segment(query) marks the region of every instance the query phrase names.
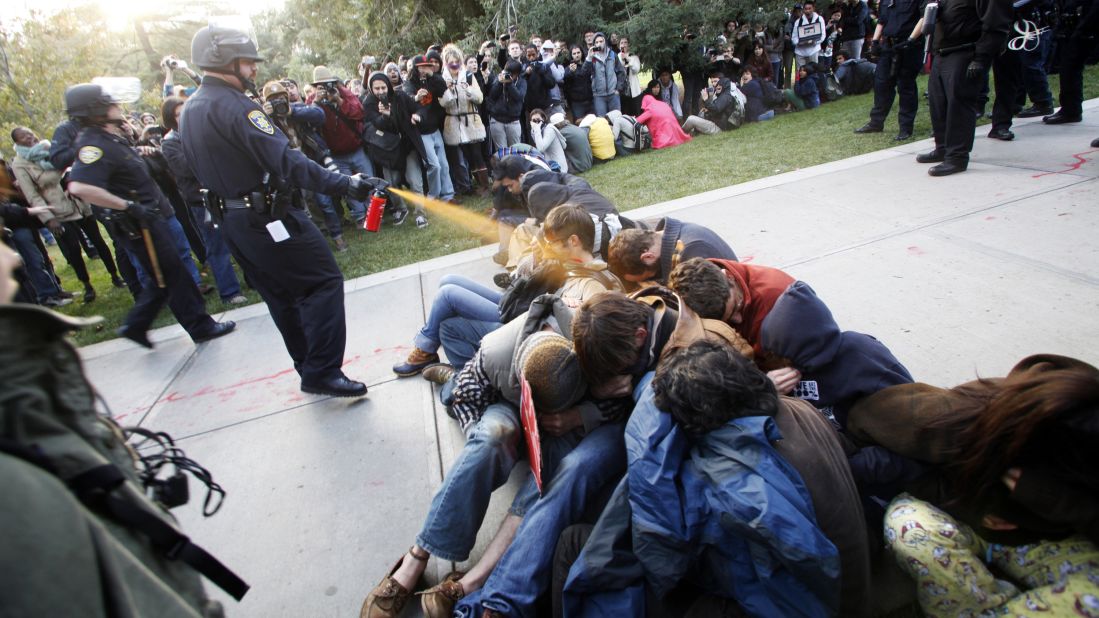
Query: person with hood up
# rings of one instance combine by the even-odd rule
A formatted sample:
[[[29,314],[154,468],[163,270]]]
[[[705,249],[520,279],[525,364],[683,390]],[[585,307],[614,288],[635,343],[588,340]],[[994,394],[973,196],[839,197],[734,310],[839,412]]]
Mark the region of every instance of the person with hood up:
[[[666,103],[659,99],[660,82],[656,80],[651,80],[648,85],[648,92],[658,92],[655,97],[651,94],[644,94],[641,103],[642,113],[636,118],[637,122],[644,124],[649,128],[654,149],[673,147],[691,140],[691,136],[682,130],[672,108]]]
[[[522,130],[520,120],[527,89],[527,82],[522,73],[522,65],[518,60],[508,59],[504,69],[495,80],[489,92],[488,102],[491,118],[489,128],[495,149],[507,148],[521,141]]]
[[[569,169],[568,159],[566,155],[567,141],[556,126],[547,122],[548,116],[544,110],[538,108],[531,110],[529,115],[530,133],[535,146],[545,157],[549,161],[554,161],[558,165],[560,173],[567,173]]]
[[[548,110],[558,110],[562,109],[563,96],[561,88],[565,74],[565,67],[557,61],[556,46],[554,42],[547,39],[541,44],[541,62],[545,68],[547,76],[551,77],[554,83],[550,91],[550,96],[551,104]]]
[[[422,161],[427,161],[427,154],[420,133],[412,123],[411,118],[417,107],[415,101],[402,89],[394,87],[392,77],[377,71],[368,76],[364,92],[363,105],[370,132],[367,136],[366,149],[372,159],[381,165],[383,177],[393,186],[403,183],[407,159],[415,155]],[[390,193],[389,202],[393,207],[393,217],[395,226],[403,223],[408,214],[408,208],[399,197]],[[421,204],[415,204],[415,217],[426,221],[426,214]]]
[[[739,127],[739,120],[743,114],[737,114],[739,102],[734,94],[731,80],[718,73],[710,77],[710,86],[700,92],[701,101],[700,106],[701,117],[693,115],[688,117],[684,122],[682,127],[683,131],[689,134],[698,133],[709,135],[715,134],[721,131],[734,129]]]
[[[451,167],[456,169],[460,150],[471,173],[476,179],[482,195],[491,189],[482,147],[487,134],[479,109],[484,97],[475,75],[466,71],[463,54],[457,46],[447,45],[442,52],[446,65],[442,75],[447,87],[440,101],[446,113],[443,130],[443,135]]]
[[[437,53],[430,52],[425,56],[416,56],[413,62],[414,68],[403,86],[406,93],[415,101],[417,108],[410,119],[423,140],[426,160],[410,154],[407,159],[406,178],[413,191],[441,201],[452,201],[455,196],[441,130],[446,115],[441,103],[441,98],[446,90],[445,80],[436,71],[437,63],[441,66],[441,59]],[[416,220],[417,228],[427,227],[427,220],[418,216]],[[426,175],[427,185],[422,184]]]
[[[624,71],[619,65],[617,56],[608,46],[605,34],[601,32],[597,32],[594,37],[592,46],[588,51],[586,63],[591,65],[592,77],[593,108],[595,115],[601,117],[606,115],[609,110],[621,110],[620,98],[618,93],[619,75],[624,79]]]

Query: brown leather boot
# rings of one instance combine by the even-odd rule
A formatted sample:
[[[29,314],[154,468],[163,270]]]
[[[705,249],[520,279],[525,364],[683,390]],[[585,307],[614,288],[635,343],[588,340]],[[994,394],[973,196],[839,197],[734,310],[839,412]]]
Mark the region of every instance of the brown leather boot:
[[[392,577],[406,558],[424,561],[428,560],[429,556],[420,557],[414,554],[414,548],[410,548],[409,552],[395,563],[389,572],[369,594],[364,601],[360,611],[360,618],[395,618],[400,615],[411,595],[411,591],[405,588]]]
[[[484,196],[490,194],[491,190],[492,184],[489,178],[487,169],[482,168],[473,172],[479,187],[477,195]]]
[[[418,374],[425,368],[440,361],[439,357],[437,353],[424,351],[414,346],[405,362],[394,365],[392,369],[399,377],[410,377]]]
[[[456,603],[465,596],[464,590],[458,580],[463,576],[464,572],[454,571],[447,575],[441,583],[425,591],[417,593],[421,598],[421,607],[426,618],[451,618]]]

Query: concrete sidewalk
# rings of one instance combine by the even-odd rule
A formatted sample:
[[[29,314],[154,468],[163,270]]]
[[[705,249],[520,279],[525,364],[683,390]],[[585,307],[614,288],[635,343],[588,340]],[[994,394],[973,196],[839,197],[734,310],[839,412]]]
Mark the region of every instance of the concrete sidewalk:
[[[369,397],[351,402],[301,394],[290,360],[263,304],[219,315],[239,322],[236,334],[195,347],[177,325],[152,333],[157,347],[151,352],[119,339],[81,349],[90,377],[120,422],[168,432],[229,492],[222,510],[214,518],[202,519],[200,486],[192,482],[192,503],[175,511],[190,535],[253,585],[244,602],[225,601],[230,616],[355,616],[365,595],[413,541],[440,480],[464,441],[455,423],[444,414],[429,384],[418,378],[396,380],[389,367],[407,354],[442,274],[459,273],[487,282],[497,269],[490,259],[493,245],[347,282],[348,341],[345,372],[370,384]],[[670,216],[707,225],[724,237],[743,260],[780,267],[812,285],[844,328],[870,333],[883,341],[920,381],[947,386],[981,376],[1002,376],[1020,357],[1039,352],[1060,353],[1099,363],[1099,150],[1088,146],[1099,134],[1099,100],[1086,103],[1084,123],[1050,127],[1033,120],[1017,123],[1012,144],[989,140],[981,127],[968,173],[932,179],[913,154],[931,148],[930,139],[628,212],[631,218]],[[510,496],[498,496],[482,534],[481,546],[494,531]],[[432,564],[431,581],[450,570],[451,564]],[[525,471],[517,470],[509,487],[513,490]]]

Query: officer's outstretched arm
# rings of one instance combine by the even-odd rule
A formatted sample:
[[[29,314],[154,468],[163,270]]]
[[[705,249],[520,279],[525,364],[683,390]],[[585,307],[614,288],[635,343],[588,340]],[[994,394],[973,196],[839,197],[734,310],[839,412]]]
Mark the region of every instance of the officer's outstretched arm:
[[[285,135],[270,121],[269,117],[257,107],[249,110],[242,110],[240,119],[234,128],[238,140],[262,168],[273,176],[287,180],[292,186],[328,195],[344,195],[348,190],[348,176],[332,172],[314,162],[299,151],[291,148]]]
[[[104,189],[100,187],[75,181],[71,181],[68,186],[68,190],[71,195],[94,205],[115,210],[126,210],[127,206],[127,202]]]

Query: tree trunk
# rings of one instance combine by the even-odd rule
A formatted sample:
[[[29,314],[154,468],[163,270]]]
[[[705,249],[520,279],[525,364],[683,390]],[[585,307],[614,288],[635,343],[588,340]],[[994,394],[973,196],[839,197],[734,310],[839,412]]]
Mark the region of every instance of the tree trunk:
[[[160,68],[160,57],[152,46],[149,36],[145,29],[145,22],[141,19],[134,19],[134,26],[141,48],[144,53],[152,71],[158,71]]]
[[[6,46],[3,40],[0,40],[0,59],[3,65],[3,78],[10,89],[14,92],[29,120],[29,124],[34,125],[38,125],[38,118],[22,90],[16,83],[10,69],[9,58]]]

